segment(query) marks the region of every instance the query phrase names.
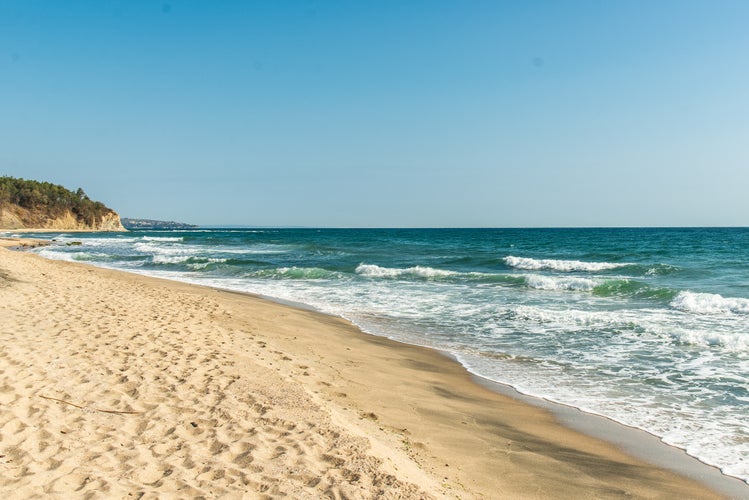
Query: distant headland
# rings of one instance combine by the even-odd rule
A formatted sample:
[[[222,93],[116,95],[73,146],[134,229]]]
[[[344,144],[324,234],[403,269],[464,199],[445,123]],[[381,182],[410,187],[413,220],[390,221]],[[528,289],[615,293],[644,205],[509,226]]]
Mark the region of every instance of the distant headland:
[[[120,217],[115,211],[98,201],[91,200],[81,188],[71,191],[60,185],[6,176],[1,176],[0,181],[0,229],[19,230],[54,230],[77,231],[126,231],[121,222]]]
[[[146,219],[122,218],[121,220],[124,227],[129,230],[157,230],[192,229],[199,227],[196,225],[172,221],[165,221]]]

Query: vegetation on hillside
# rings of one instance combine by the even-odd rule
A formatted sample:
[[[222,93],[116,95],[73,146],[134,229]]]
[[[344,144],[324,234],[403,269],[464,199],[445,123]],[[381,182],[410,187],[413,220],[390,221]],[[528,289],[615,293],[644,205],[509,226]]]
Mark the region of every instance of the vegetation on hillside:
[[[1,176],[0,181],[0,206],[15,205],[31,211],[43,213],[47,217],[52,219],[61,217],[70,212],[80,222],[93,225],[99,223],[104,215],[110,214],[114,211],[100,202],[91,200],[81,188],[71,191],[62,186],[50,183],[5,176]]]

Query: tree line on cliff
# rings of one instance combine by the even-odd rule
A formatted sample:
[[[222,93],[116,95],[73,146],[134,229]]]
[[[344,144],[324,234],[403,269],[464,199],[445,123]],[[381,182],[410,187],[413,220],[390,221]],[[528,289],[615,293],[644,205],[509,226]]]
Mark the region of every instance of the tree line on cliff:
[[[91,200],[81,188],[71,191],[60,185],[50,183],[7,176],[1,176],[0,181],[0,208],[9,205],[15,205],[52,219],[63,216],[67,213],[72,213],[77,220],[84,223],[93,225],[99,223],[104,216],[115,212],[101,202]]]

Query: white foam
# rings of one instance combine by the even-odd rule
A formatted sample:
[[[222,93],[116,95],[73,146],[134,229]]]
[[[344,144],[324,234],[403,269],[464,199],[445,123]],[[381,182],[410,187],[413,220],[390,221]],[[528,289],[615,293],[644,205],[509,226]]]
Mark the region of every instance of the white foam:
[[[648,342],[648,349],[671,349],[667,347],[675,340],[680,343],[706,347],[720,347],[722,352],[749,353],[749,335],[745,334],[742,326],[736,323],[745,321],[742,316],[725,317],[725,321],[719,322],[711,321],[699,322],[691,321],[681,322],[658,310],[649,310],[589,311],[577,309],[567,309],[555,310],[549,308],[525,305],[509,306],[503,310],[502,315],[507,320],[522,322],[524,328],[532,328],[538,326],[544,328],[557,328],[569,331],[596,329],[612,329],[620,330],[619,337],[629,336],[628,343],[639,346],[642,341]]]
[[[670,305],[675,309],[690,313],[703,314],[749,314],[749,299],[739,298],[724,297],[718,294],[702,293],[683,291],[678,294],[672,301]]]
[[[571,330],[593,327],[610,327],[630,323],[632,318],[621,312],[605,311],[589,311],[569,308],[557,309],[527,305],[518,305],[505,308],[502,315],[507,318],[533,324],[553,325]]]
[[[309,280],[324,280],[339,279],[343,277],[343,274],[335,271],[331,271],[323,268],[315,267],[301,267],[294,266],[279,268],[273,271],[273,275],[286,278]]]
[[[158,242],[151,243],[145,242],[136,242],[132,247],[136,250],[147,254],[160,255],[168,255],[193,256],[198,255],[200,251],[198,248],[180,245],[178,246],[169,246],[159,245]]]
[[[54,241],[59,244],[64,244],[74,242],[80,242],[83,246],[92,247],[99,247],[117,245],[124,243],[132,243],[139,240],[136,238],[129,238],[125,237],[116,239],[110,238],[91,238],[89,237],[83,238],[66,235],[62,235],[54,238]]]
[[[585,278],[569,277],[555,277],[539,275],[530,275],[525,277],[526,286],[536,289],[555,291],[561,290],[582,291],[591,291],[598,284],[593,280]]]
[[[53,260],[74,261],[74,254],[67,252],[55,250],[50,249],[48,246],[37,251],[38,254],[45,258]]]
[[[749,352],[749,337],[743,333],[688,329],[679,328],[677,329],[672,329],[670,333],[672,337],[681,342],[696,345],[711,346],[719,346],[728,351],[735,352]]]
[[[592,272],[619,268],[632,264],[624,263],[594,262],[587,262],[572,260],[538,259],[512,256],[508,256],[503,259],[507,265],[514,268],[526,270],[550,270],[566,272],[581,271]]]
[[[261,255],[268,254],[280,254],[287,253],[296,249],[297,247],[290,245],[268,244],[257,244],[250,247],[233,248],[225,247],[215,247],[214,251],[220,253],[236,254],[240,255],[255,254]]]
[[[182,237],[160,237],[148,236],[144,236],[141,238],[145,241],[150,241],[173,242],[179,242],[184,240],[184,238]]]
[[[442,270],[421,266],[416,266],[408,268],[387,268],[372,264],[362,264],[356,267],[355,273],[366,277],[381,278],[391,278],[411,275],[423,278],[429,278],[444,277],[459,274],[453,271]]]
[[[158,246],[150,243],[136,242],[132,247],[137,251],[147,253],[155,253],[161,250]]]
[[[153,255],[152,259],[154,263],[165,264],[175,264],[185,262],[194,256],[188,255],[171,255],[157,254]]]
[[[207,267],[212,263],[224,263],[229,259],[221,258],[209,258],[204,262],[200,262],[192,263],[188,264],[188,267],[197,270],[203,269]]]

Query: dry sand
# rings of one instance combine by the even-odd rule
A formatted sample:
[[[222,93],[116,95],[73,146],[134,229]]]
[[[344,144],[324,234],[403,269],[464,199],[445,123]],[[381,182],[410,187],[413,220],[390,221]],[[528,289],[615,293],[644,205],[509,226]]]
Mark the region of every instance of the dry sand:
[[[699,483],[636,460],[612,445],[559,425],[551,413],[491,391],[475,382],[461,366],[437,352],[367,335],[343,320],[243,295],[63,262],[48,261],[36,255],[0,249],[0,489],[11,498],[47,497],[248,498],[720,498]]]

